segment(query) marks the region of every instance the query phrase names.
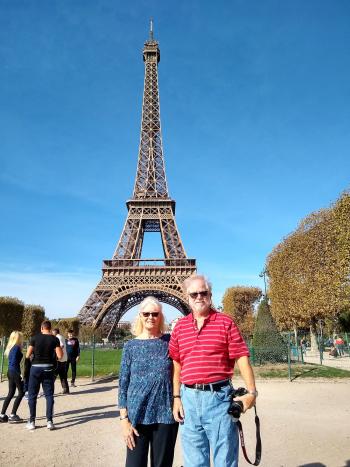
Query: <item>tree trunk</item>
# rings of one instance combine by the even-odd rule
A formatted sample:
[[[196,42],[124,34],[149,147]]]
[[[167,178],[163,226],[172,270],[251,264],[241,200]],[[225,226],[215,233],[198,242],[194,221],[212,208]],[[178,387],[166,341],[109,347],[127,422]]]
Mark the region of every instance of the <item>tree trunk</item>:
[[[298,330],[295,324],[293,328],[294,330],[295,344],[297,348],[299,344],[298,341]]]
[[[313,318],[311,319],[310,328],[310,337],[311,351],[318,351],[317,338],[317,330],[316,326],[317,322],[315,318]]]

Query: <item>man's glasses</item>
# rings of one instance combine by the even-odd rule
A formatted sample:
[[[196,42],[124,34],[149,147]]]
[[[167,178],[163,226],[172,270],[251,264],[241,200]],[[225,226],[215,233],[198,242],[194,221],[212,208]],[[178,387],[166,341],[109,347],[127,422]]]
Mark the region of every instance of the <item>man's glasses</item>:
[[[150,317],[150,316],[155,318],[159,316],[159,312],[142,312],[143,317],[147,318]]]
[[[188,294],[192,299],[196,299],[198,296],[201,297],[207,297],[209,295],[209,291],[207,290],[204,291],[194,292]]]

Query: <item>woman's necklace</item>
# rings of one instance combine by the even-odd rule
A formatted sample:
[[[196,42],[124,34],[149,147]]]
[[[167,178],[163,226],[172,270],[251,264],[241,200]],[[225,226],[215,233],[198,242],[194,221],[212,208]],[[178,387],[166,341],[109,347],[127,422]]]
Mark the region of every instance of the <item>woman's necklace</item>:
[[[146,335],[142,334],[138,336],[139,338],[144,339],[156,339],[160,337],[161,335],[162,334],[154,335],[148,335],[148,334]]]

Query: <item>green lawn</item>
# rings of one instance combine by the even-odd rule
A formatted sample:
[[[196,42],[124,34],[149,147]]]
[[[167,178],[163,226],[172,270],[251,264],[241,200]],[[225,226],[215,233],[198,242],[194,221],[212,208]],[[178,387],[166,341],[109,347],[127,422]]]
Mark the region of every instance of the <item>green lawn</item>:
[[[97,349],[95,351],[95,376],[117,375],[119,372],[122,350],[120,349]],[[92,377],[92,349],[82,349],[80,359],[77,365],[77,377]],[[4,360],[3,376],[7,375],[7,365],[8,361],[6,357]],[[69,370],[69,377],[71,373],[71,370]]]
[[[95,376],[99,376],[108,375],[112,374],[115,375],[119,374],[119,370],[121,358],[122,350],[120,349],[95,349]],[[85,349],[81,351],[81,356],[77,366],[77,376],[92,376],[92,349]]]
[[[309,378],[350,378],[350,371],[343,370],[322,365],[312,364],[291,364],[291,375],[292,379]],[[254,366],[254,372],[256,377],[267,378],[288,378],[288,364],[266,364],[268,365]]]

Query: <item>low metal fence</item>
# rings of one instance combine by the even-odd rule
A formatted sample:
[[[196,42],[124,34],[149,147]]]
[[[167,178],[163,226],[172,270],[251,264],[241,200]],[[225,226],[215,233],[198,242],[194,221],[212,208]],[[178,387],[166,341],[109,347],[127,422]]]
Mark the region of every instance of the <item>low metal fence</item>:
[[[283,340],[277,345],[273,345],[268,348],[254,348],[250,343],[249,347],[251,363],[262,376],[278,376],[278,372],[290,380],[294,379],[296,370],[300,371],[300,366],[307,364],[337,366],[330,363],[334,360],[341,361],[349,360],[349,372],[350,370],[350,351],[348,335],[344,334],[344,344],[341,355],[334,357],[329,354],[330,348],[327,341],[317,336],[317,348],[312,349],[309,344],[308,336],[303,333],[298,334],[296,339],[294,333],[283,333]],[[77,377],[87,377],[93,380],[97,378],[118,376],[124,342],[122,340],[111,343],[105,343],[95,342],[93,337],[90,342],[80,343],[81,350],[80,357],[77,367]],[[0,342],[0,381],[3,381],[7,373],[7,360],[4,356],[7,340],[4,336]]]

